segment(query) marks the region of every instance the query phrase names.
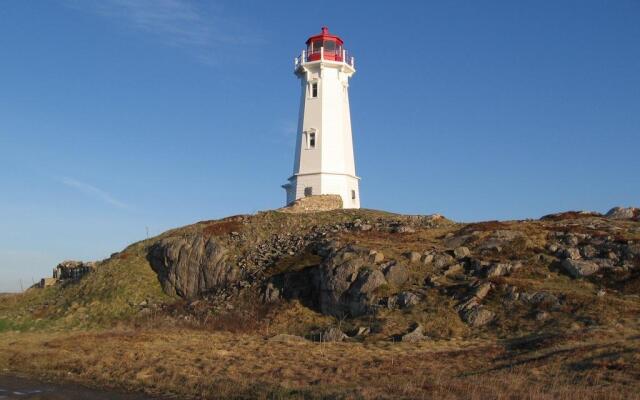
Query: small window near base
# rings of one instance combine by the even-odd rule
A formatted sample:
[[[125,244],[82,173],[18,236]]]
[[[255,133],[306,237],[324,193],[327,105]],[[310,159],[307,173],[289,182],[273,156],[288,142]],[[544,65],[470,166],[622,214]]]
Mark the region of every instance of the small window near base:
[[[351,196],[352,200],[355,200],[356,198],[356,191],[354,190],[351,191]]]
[[[305,197],[311,196],[313,195],[313,191],[312,187],[305,187],[304,192]]]

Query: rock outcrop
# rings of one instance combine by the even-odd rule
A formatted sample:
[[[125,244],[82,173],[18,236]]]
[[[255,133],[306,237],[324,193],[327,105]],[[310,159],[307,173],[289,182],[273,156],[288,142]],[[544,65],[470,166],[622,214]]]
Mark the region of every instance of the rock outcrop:
[[[194,299],[205,293],[230,286],[239,282],[242,276],[241,272],[234,263],[229,261],[228,251],[216,241],[214,237],[207,238],[202,235],[194,235],[186,237],[173,237],[161,240],[150,248],[148,258],[152,267],[156,272],[165,292],[189,299]]]
[[[57,265],[53,272],[53,278],[58,281],[76,281],[80,279],[87,274],[93,271],[95,267],[95,262],[89,262],[75,261],[67,260],[69,261],[64,261]]]
[[[375,291],[381,286],[387,284],[385,277],[379,266],[369,263],[369,249],[352,246],[348,246],[331,252],[324,263],[319,267],[315,276],[315,285],[319,292],[318,305],[320,310],[324,313],[339,316],[345,315],[358,316],[369,312],[376,299]]]
[[[509,282],[521,282],[518,275],[544,277],[559,272],[596,283],[606,288],[620,287],[616,280],[633,277],[640,265],[640,245],[633,235],[623,236],[627,222],[590,213],[557,214],[538,221],[505,223],[494,221],[476,224],[454,225],[439,216],[389,216],[369,219],[365,213],[344,210],[334,214],[351,217],[335,221],[332,213],[298,216],[277,213],[275,229],[258,230],[251,226],[253,217],[206,224],[202,231],[176,232],[159,239],[149,246],[147,256],[166,292],[191,300],[203,297],[211,304],[223,304],[243,293],[256,293],[250,298],[267,306],[294,300],[325,315],[348,319],[366,316],[374,319],[388,315],[418,315],[433,309],[433,304],[451,303],[449,310],[471,329],[490,329],[501,324],[505,314],[498,307],[517,307],[526,309],[533,320],[542,322],[551,318],[567,301],[561,293],[521,290]],[[340,331],[319,329],[316,336],[337,341],[344,339]],[[293,221],[322,221],[303,229],[286,226]],[[423,340],[424,334],[419,330],[396,338],[404,340]],[[446,226],[444,234],[437,233],[442,226]]]
[[[636,219],[640,218],[640,208],[630,207],[625,208],[623,207],[614,207],[605,214],[606,218],[617,219]]]

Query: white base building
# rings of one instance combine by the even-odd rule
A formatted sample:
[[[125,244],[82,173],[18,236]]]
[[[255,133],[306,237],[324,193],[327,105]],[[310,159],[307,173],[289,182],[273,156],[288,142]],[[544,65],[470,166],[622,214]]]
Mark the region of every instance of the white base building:
[[[356,176],[352,137],[348,91],[349,78],[355,73],[353,57],[349,57],[343,47],[343,42],[339,37],[329,34],[328,29],[323,26],[321,34],[312,37],[307,40],[307,48],[295,61],[295,73],[301,81],[301,98],[293,174],[283,186],[287,195],[287,204],[306,196],[325,194],[336,194],[342,197],[344,208],[360,208],[359,183],[360,178]]]

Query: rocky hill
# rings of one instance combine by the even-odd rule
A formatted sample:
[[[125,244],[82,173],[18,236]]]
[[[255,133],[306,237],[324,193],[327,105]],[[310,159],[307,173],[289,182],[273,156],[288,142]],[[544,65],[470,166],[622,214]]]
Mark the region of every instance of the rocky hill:
[[[271,343],[297,341],[342,341],[358,343],[453,343],[457,341],[489,340],[493,343],[516,339],[537,349],[593,331],[640,333],[640,214],[637,209],[615,209],[604,215],[592,212],[565,212],[525,221],[494,221],[460,224],[438,215],[408,216],[369,210],[345,210],[292,212],[279,210],[201,222],[137,243],[94,265],[84,277],[0,299],[0,329],[7,331],[47,331],[63,329],[103,329],[119,324],[141,327],[179,327],[255,335]],[[637,350],[620,355],[623,364],[639,358]],[[639,375],[638,367],[629,367],[629,374],[622,374],[624,379]]]

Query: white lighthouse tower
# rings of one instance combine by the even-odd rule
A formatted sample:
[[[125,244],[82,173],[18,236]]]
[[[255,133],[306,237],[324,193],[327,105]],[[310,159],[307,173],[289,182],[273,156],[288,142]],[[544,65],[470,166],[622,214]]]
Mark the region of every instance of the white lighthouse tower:
[[[306,42],[307,47],[295,61],[295,73],[301,82],[300,106],[293,174],[283,186],[287,195],[287,204],[306,196],[328,194],[341,195],[344,208],[360,208],[359,183],[360,178],[356,176],[352,138],[348,89],[349,79],[355,72],[353,57],[349,56],[343,46],[343,40],[329,33],[328,28],[323,27],[320,34],[310,37]]]

